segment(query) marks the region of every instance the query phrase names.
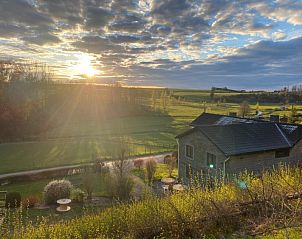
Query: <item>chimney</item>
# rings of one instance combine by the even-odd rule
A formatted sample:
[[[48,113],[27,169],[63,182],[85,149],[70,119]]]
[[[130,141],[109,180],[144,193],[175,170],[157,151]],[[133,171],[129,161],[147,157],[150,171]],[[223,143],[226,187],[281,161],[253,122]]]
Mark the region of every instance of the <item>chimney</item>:
[[[279,115],[270,115],[270,122],[274,122],[279,123]]]
[[[238,116],[237,115],[237,113],[235,112],[229,112],[229,116],[234,117]]]
[[[283,123],[288,123],[288,117],[284,116],[280,118],[280,122]]]

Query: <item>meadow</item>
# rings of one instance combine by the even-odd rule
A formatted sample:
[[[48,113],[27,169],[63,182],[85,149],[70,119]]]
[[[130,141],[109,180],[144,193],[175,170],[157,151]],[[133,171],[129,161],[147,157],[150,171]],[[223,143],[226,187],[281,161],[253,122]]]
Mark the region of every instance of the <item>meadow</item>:
[[[126,138],[132,155],[140,155],[171,151],[175,150],[176,145],[175,136],[189,128],[189,123],[204,111],[219,114],[226,114],[239,111],[239,103],[222,103],[219,98],[239,94],[235,92],[216,92],[212,101],[210,97],[211,92],[204,90],[184,90],[178,89],[170,90],[163,96],[164,90],[144,89],[135,89],[138,93],[132,97],[139,100],[136,106],[145,108],[140,110],[120,107],[116,108],[103,104],[104,98],[99,97],[104,93],[90,88],[88,89],[79,89],[80,96],[70,90],[71,99],[66,100],[63,89],[60,93],[57,101],[53,100],[50,102],[58,107],[52,107],[52,118],[56,120],[52,128],[45,134],[25,138],[16,142],[9,142],[0,144],[0,154],[1,162],[0,173],[5,173],[64,165],[92,162],[96,159],[105,159],[110,156],[116,145],[117,139],[121,137]],[[291,115],[290,106],[285,110],[279,110],[282,104],[270,103],[262,104],[250,103],[251,115],[255,113],[257,106],[267,118],[270,114]],[[302,105],[295,105],[298,112],[302,110]],[[115,110],[120,114],[114,115]],[[87,99],[88,94],[93,95]],[[59,100],[64,101],[59,104]]]

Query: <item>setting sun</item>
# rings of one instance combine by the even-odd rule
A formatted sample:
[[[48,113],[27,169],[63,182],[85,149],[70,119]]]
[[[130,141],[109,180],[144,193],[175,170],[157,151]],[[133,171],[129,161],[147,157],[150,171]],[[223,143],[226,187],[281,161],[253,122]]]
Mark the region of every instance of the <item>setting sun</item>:
[[[92,63],[91,64],[92,57],[88,55],[87,55],[82,54],[77,56],[78,60],[78,63],[73,66],[72,65],[72,69],[73,73],[87,76],[88,77],[92,77],[96,75],[99,71],[93,68]]]

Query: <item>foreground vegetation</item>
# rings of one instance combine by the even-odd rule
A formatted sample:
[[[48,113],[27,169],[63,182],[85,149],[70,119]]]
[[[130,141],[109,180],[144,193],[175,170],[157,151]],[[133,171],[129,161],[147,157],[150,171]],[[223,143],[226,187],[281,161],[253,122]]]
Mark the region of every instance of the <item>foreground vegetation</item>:
[[[301,201],[302,183],[302,172],[300,168],[289,169],[284,166],[270,173],[266,172],[260,177],[247,174],[242,174],[239,179],[225,184],[216,183],[215,189],[208,189],[196,184],[187,192],[174,194],[163,198],[157,198],[147,193],[142,201],[110,207],[98,215],[88,215],[78,219],[51,224],[44,220],[37,226],[32,226],[30,222],[22,224],[19,217],[15,217],[13,222],[3,224],[1,230],[4,238],[136,238],[219,238],[223,237],[244,238],[253,236],[270,238],[274,235],[282,235],[282,230],[276,230],[280,228],[295,227],[302,219]],[[243,181],[247,184],[247,189],[242,189],[236,184],[238,180]],[[298,235],[298,229],[292,229],[292,235]],[[7,228],[12,228],[12,234],[8,233]]]

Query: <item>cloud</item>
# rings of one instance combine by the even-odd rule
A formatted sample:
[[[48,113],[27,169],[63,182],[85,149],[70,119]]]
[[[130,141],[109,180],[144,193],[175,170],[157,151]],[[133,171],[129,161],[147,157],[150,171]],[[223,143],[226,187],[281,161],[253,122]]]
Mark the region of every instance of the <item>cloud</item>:
[[[0,37],[7,38],[15,38],[25,33],[26,29],[24,26],[21,26],[14,24],[2,22],[0,22]]]
[[[103,8],[97,7],[89,7],[86,9],[86,13],[85,26],[88,28],[94,28],[98,29],[104,27],[114,16],[110,9]]]
[[[123,51],[123,47],[119,45],[114,44],[108,39],[104,37],[96,36],[85,36],[80,39],[82,40],[72,43],[73,46],[78,47],[76,48],[83,51],[87,51],[91,53],[99,53],[99,54],[107,52],[118,52]]]
[[[67,0],[39,0],[38,5],[40,10],[46,13],[50,16],[55,20],[64,21],[70,25],[71,26],[81,23],[83,21],[82,14],[82,1],[80,0],[71,0],[73,1]]]
[[[256,89],[270,89],[300,83],[302,76],[302,57],[300,53],[302,50],[302,37],[287,41],[278,42],[268,41],[261,41],[253,45],[240,49],[235,55],[221,58],[214,62],[210,63],[202,61],[188,61],[176,62],[166,59],[164,60],[160,59],[150,62],[145,62],[136,68],[140,75],[144,75],[145,82],[151,81],[159,83],[160,81],[168,82],[176,87],[195,88],[193,87],[204,88],[208,88],[212,86],[225,86],[239,88]]]
[[[277,85],[285,79],[291,82],[297,81],[301,77],[299,69],[301,60],[299,55],[302,30],[302,1],[288,0],[244,1],[206,0],[62,0],[0,0],[0,37],[1,49],[8,49],[5,56],[9,54],[13,57],[33,57],[37,60],[47,61],[52,65],[58,65],[62,77],[63,67],[68,68],[68,59],[73,59],[75,54],[90,54],[100,60],[99,67],[103,70],[98,77],[112,76],[118,78],[136,79],[140,83],[190,87],[194,86],[205,87],[214,84],[246,85],[253,80],[263,86],[269,85],[267,78]],[[34,46],[43,46],[52,45],[51,48]],[[67,63],[62,66],[62,61]]]
[[[146,22],[142,17],[135,13],[127,13],[126,15],[118,16],[108,27],[109,30],[114,31],[127,32],[134,33],[138,33],[138,32],[143,30]]]
[[[284,0],[282,1],[277,1],[273,2],[269,1],[252,3],[251,7],[258,11],[263,16],[279,21],[286,21],[291,24],[297,25],[301,25],[302,23],[302,2],[300,1],[294,1]]]
[[[40,12],[35,6],[28,3],[27,1],[23,0],[1,0],[0,3],[0,21],[9,22],[27,25],[34,26],[43,26],[48,25],[53,23],[52,19],[48,16]]]
[[[39,45],[50,45],[54,44],[59,43],[61,42],[60,38],[50,33],[46,33],[48,32],[32,36],[27,36],[22,38],[22,40],[26,41],[27,43]]]
[[[283,32],[278,31],[276,32],[275,32],[272,34],[274,39],[278,40],[282,40],[286,38],[287,36],[287,34]]]

